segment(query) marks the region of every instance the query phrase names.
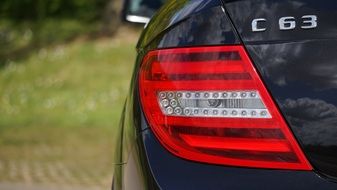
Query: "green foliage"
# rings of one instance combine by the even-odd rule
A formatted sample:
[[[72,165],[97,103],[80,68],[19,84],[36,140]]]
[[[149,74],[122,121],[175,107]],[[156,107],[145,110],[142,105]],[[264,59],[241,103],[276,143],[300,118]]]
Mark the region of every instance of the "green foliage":
[[[97,21],[89,24],[84,24],[73,19],[44,19],[43,22],[38,22],[28,21],[16,23],[11,20],[0,20],[0,66],[4,65],[9,60],[23,58],[34,50],[47,45],[49,46],[58,43],[62,43],[70,40],[77,36],[94,32],[99,29]]]
[[[69,42],[81,36],[89,38],[102,36],[113,35],[117,28],[119,23],[118,11],[119,11],[118,1],[110,0],[0,0],[0,67],[7,64],[11,60],[15,60],[22,59],[26,57],[35,50],[48,46]]]
[[[30,20],[40,20],[46,18],[70,18],[79,19],[83,21],[91,21],[100,17],[106,4],[108,0],[0,0],[0,17],[3,18],[12,19],[17,21]]]
[[[12,21],[8,19],[4,20],[0,20],[0,68],[7,64],[12,60],[19,60],[25,58],[39,49],[43,47],[49,47],[53,45],[69,42],[77,37],[97,32],[99,29],[99,22],[93,22],[89,24],[85,24],[74,19],[53,19],[45,19],[39,22],[29,21],[21,22],[17,23]]]

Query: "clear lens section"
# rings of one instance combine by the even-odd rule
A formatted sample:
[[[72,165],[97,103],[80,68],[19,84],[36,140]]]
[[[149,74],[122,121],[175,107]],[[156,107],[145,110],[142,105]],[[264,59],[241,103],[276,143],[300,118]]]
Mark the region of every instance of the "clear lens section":
[[[162,91],[157,94],[158,102],[160,104],[161,110],[165,115],[171,115],[185,117],[210,117],[233,118],[272,118],[268,110],[264,104],[258,92],[259,91],[252,90],[250,91]]]

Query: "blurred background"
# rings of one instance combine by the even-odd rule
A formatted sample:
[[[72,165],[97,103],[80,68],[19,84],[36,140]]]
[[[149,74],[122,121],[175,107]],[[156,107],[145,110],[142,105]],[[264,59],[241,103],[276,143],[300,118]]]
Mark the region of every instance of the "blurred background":
[[[114,132],[117,128],[123,104],[129,85],[132,70],[136,55],[135,46],[142,27],[123,23],[120,19],[120,13],[122,5],[122,0],[0,0],[0,189],[109,189],[111,185],[114,141]]]

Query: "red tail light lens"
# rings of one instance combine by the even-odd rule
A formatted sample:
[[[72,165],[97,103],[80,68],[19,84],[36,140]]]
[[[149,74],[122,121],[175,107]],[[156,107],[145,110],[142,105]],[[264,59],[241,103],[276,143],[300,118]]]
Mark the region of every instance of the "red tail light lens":
[[[152,51],[146,55],[141,66],[139,82],[142,106],[146,117],[153,131],[161,143],[172,153],[180,157],[190,160],[224,165],[267,168],[310,170],[311,167],[301,150],[253,66],[243,47],[239,46],[222,46],[218,47],[183,48]]]

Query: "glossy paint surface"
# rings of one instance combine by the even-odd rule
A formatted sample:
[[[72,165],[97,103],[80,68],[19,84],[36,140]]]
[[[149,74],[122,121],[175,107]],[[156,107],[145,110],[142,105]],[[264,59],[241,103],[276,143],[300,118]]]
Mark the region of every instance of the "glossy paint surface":
[[[226,3],[226,8],[236,27],[248,51],[267,86],[304,150],[315,169],[323,174],[333,178],[337,177],[337,72],[337,63],[336,59],[337,41],[337,26],[335,20],[337,13],[337,1],[323,1],[302,0],[294,1],[268,0],[261,0],[255,1],[243,0],[230,2]],[[298,18],[309,14],[317,15],[318,19],[318,26],[314,29],[305,29],[297,28],[293,30],[285,31],[278,30],[278,18],[282,16],[294,16]],[[251,21],[255,18],[261,18],[265,18],[270,22],[265,26],[269,29],[263,32],[251,32]],[[301,23],[300,18],[296,22]]]
[[[337,143],[336,139],[337,133],[337,101],[336,96],[337,92],[336,85],[337,64],[335,60],[335,51],[337,47],[337,40],[326,40],[322,41],[316,41],[278,44],[254,45],[246,46],[253,58],[274,98],[277,102],[286,119],[303,147],[305,152],[315,168],[325,174],[332,176],[336,176],[337,168]],[[277,53],[281,49],[283,50],[282,54]]]
[[[236,44],[240,43],[239,39],[232,27],[231,23],[226,16],[219,0],[174,0],[165,5],[162,9],[164,11],[159,11],[150,22],[143,32],[138,44],[138,49],[142,50],[149,49],[153,49],[173,47],[210,45],[229,44]]]

